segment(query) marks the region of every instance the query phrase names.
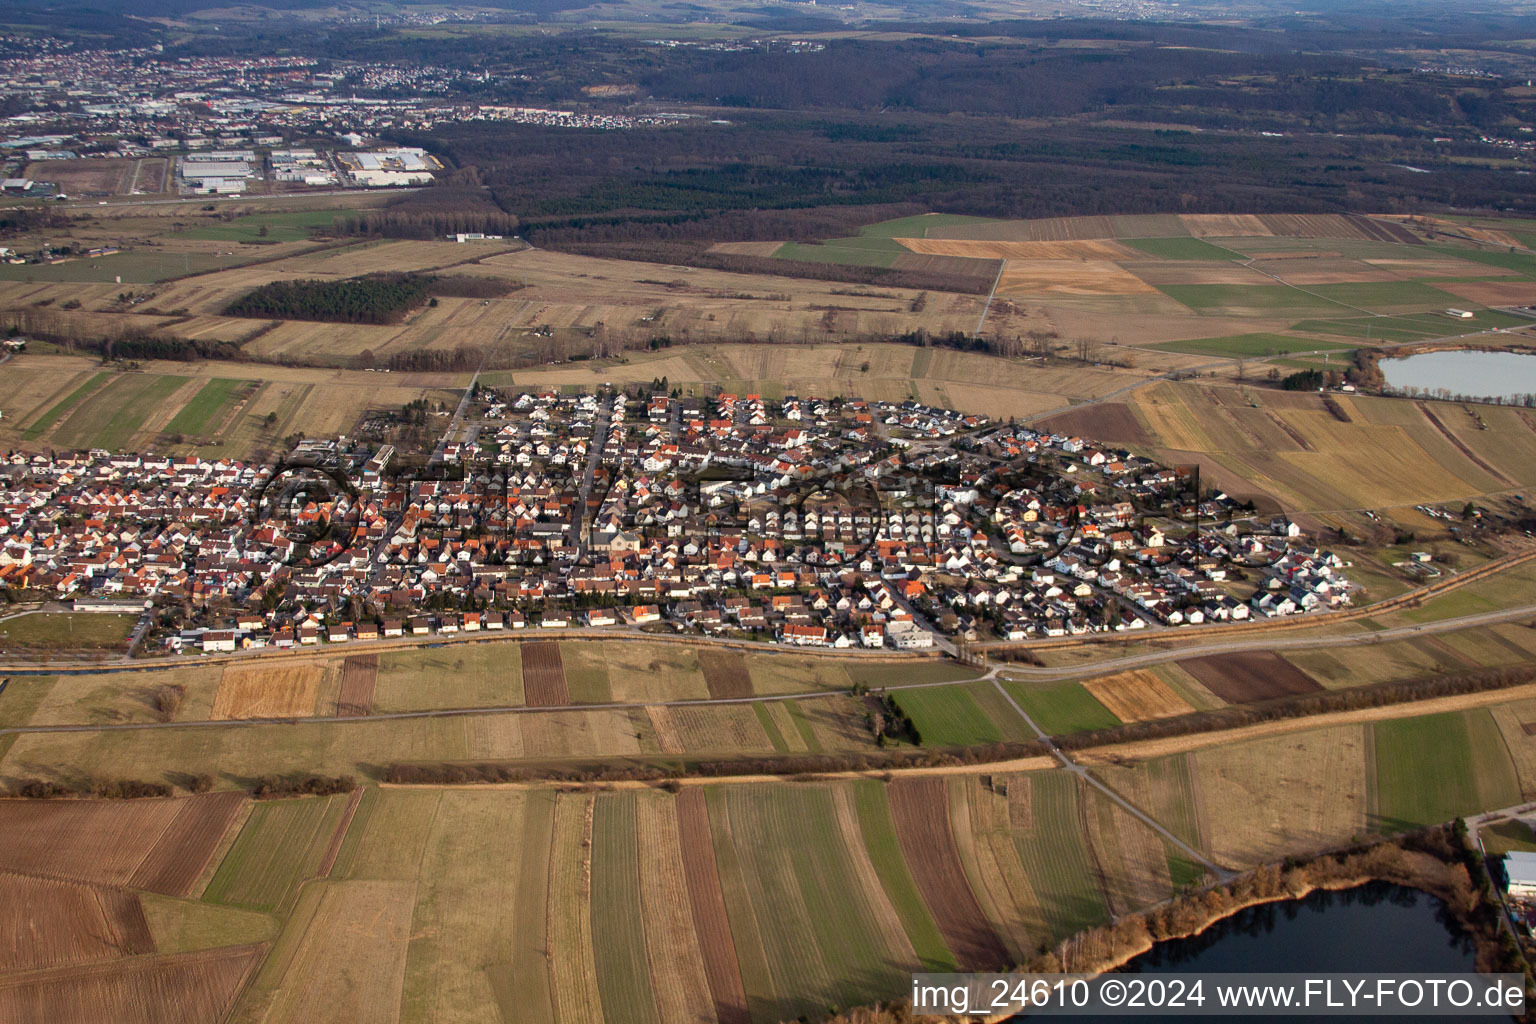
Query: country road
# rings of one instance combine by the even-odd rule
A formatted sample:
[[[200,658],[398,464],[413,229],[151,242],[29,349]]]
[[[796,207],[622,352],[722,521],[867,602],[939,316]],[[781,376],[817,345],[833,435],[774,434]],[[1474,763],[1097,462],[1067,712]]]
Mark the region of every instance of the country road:
[[[1147,653],[1083,665],[1040,668],[997,664],[983,675],[949,681],[889,684],[879,689],[894,691],[952,686],[1006,677],[1013,681],[1062,681],[1200,655],[1260,650],[1316,648],[1370,644],[1516,620],[1536,614],[1536,603],[1516,608],[1470,615],[1419,625],[1396,627],[1372,633],[1317,637],[1270,638],[1262,636]],[[531,714],[554,711],[627,709],[649,705],[683,707],[815,699],[849,694],[849,690],[837,689],[799,693],[723,698],[701,698],[666,701],[608,702],[552,707],[513,705],[449,708],[352,716],[238,719],[206,721],[24,726],[0,728],[0,734],[91,733],[285,724],[290,725],[356,723],[484,715]],[[46,674],[46,670],[35,675],[11,675],[8,691]]]

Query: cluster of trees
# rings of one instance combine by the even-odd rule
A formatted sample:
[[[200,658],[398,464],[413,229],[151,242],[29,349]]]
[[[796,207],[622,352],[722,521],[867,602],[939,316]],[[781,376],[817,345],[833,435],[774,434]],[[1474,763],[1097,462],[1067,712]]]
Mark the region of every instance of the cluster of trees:
[[[340,235],[375,235],[387,237],[431,240],[462,232],[509,236],[518,232],[519,218],[498,205],[490,193],[475,184],[453,183],[451,176],[448,182],[400,197],[380,208],[352,211],[337,216],[333,221],[333,231]]]
[[[312,795],[331,795],[350,792],[357,788],[358,782],[353,776],[345,774],[333,777],[314,774],[304,774],[293,776],[262,776],[253,781],[250,792],[256,799],[276,799],[295,796]]]
[[[172,795],[172,787],[166,784],[136,780],[110,780],[86,779],[67,783],[30,777],[15,784],[12,790],[16,796],[27,799],[87,798],[108,799],[131,799],[155,797],[166,797]]]
[[[262,285],[231,303],[224,312],[229,316],[377,324],[396,323],[408,309],[422,304],[428,299],[430,280],[424,276],[401,273],[386,273],[339,280],[308,279],[272,282]]]

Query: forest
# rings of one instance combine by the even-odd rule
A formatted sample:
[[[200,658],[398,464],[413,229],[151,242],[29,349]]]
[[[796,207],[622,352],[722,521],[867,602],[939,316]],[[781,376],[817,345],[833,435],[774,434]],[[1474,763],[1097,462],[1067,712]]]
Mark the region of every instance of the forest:
[[[408,310],[428,301],[430,278],[409,274],[377,274],[340,280],[279,280],[262,285],[232,302],[224,312],[229,316],[264,319],[291,319],[370,324],[396,323]]]

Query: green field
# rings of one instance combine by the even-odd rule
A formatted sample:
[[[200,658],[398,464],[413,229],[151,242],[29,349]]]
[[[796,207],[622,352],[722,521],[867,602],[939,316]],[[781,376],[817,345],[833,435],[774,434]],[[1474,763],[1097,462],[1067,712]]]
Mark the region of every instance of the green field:
[[[53,440],[60,445],[81,449],[98,447],[114,450],[124,447],[146,420],[160,405],[186,383],[187,378],[134,373],[127,373],[119,376],[74,408],[54,432]]]
[[[938,686],[928,688],[898,691],[893,694],[894,700],[911,719],[921,735],[923,745],[931,747],[967,746],[999,742],[1004,738],[1004,730],[987,712],[965,686]],[[980,684],[989,688],[991,684]]]
[[[103,384],[111,375],[102,371],[92,376],[36,419],[23,433],[28,440],[38,438],[50,428],[61,417],[71,410],[87,395]]]
[[[1122,244],[1159,259],[1205,261],[1229,261],[1243,258],[1239,254],[1194,237],[1121,239]]]
[[[1322,297],[1307,294],[1285,285],[1252,286],[1225,284],[1201,284],[1179,285],[1168,284],[1155,286],[1171,298],[1196,311],[1229,309],[1258,310],[1277,313],[1337,312],[1345,308],[1341,304]]]
[[[1515,804],[1521,800],[1521,792],[1500,734],[1488,711],[1480,710],[1383,721],[1374,726],[1378,828],[1390,831],[1443,822],[1462,814]]]
[[[275,911],[296,888],[299,882],[313,875],[341,817],[347,796],[261,802],[257,805],[216,872],[204,896],[211,902],[267,912]]]
[[[1426,284],[1412,281],[1395,282],[1366,282],[1311,285],[1306,290],[1337,302],[1374,311],[1407,307],[1434,309],[1469,305],[1468,301]]]
[[[743,870],[740,874],[774,982],[777,1007],[769,1020],[793,1020],[803,1015],[820,1016],[828,1007],[866,1004],[910,983],[910,965],[899,962],[899,952],[879,924],[850,858],[834,807],[832,790],[824,787],[723,787],[723,792],[710,792],[711,823],[715,823],[717,807],[722,808],[730,830],[730,841]]]
[[[253,382],[219,378],[209,381],[172,419],[165,429],[170,433],[201,437],[217,413],[221,412],[232,399],[240,388]]]
[[[977,675],[976,671],[950,661],[929,660],[906,662],[873,662],[860,659],[848,661],[845,670],[852,683],[874,688],[914,683],[945,682],[969,679]],[[932,350],[923,349],[918,354],[931,353]]]
[[[343,210],[321,210],[249,214],[223,223],[202,225],[177,232],[175,237],[189,239],[240,242],[255,244],[300,241],[310,238],[314,228],[324,232],[331,229],[335,219]],[[264,227],[267,234],[261,234]]]
[[[1008,692],[1041,728],[1051,736],[1112,727],[1122,723],[1081,685],[1076,683],[1055,684],[1046,686],[1006,680],[1003,684]]]
[[[591,926],[598,986],[604,1008],[622,1008],[626,1019],[641,1024],[660,1024],[647,962],[640,889],[635,793],[605,794],[597,797],[593,821],[591,899]]]
[[[130,635],[138,619],[132,615],[77,613],[36,613],[0,620],[0,648],[63,649],[86,649],[97,650],[121,647]]]
[[[1327,342],[1272,333],[1255,333],[1234,336],[1194,339],[1156,344],[1148,347],[1159,350],[1230,358],[1258,357],[1324,350],[1354,351],[1345,343]]]

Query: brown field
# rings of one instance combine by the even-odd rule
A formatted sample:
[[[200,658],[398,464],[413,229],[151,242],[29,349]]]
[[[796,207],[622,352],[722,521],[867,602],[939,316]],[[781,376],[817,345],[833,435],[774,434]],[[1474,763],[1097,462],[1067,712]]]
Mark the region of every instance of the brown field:
[[[348,656],[343,663],[341,687],[337,710],[338,717],[366,715],[371,712],[378,675],[378,655],[373,655]]]
[[[520,723],[525,756],[531,758],[546,758],[620,756],[639,752],[636,724],[629,716],[629,709],[620,708],[587,711],[565,710],[547,711],[541,714],[516,716]]]
[[[107,1022],[114,1024],[204,1024],[225,1019],[245,980],[261,957],[263,946],[246,946],[160,957],[144,957],[85,967],[66,967],[0,977],[0,1021]]]
[[[996,293],[1005,296],[1083,296],[1157,294],[1153,287],[1114,263],[1107,261],[1066,262],[1062,261],[1009,259],[1006,264]]]
[[[653,994],[662,1021],[714,1021],[717,1012],[706,968],[706,961],[694,923],[684,869],[675,801],[662,795],[640,793],[636,803],[636,835],[641,906]]]
[[[645,710],[660,749],[662,753],[673,754],[686,752],[687,747],[680,734],[669,707],[662,705],[647,705]]]
[[[719,1024],[750,1024],[747,1002],[717,866],[704,790],[693,788],[682,792],[676,799],[678,834],[683,870],[695,931],[704,963],[704,971]]]
[[[22,177],[57,183],[61,192],[71,195],[102,195],[127,194],[132,188],[137,160],[132,158],[84,158],[75,160],[43,161],[29,164]]]
[[[1368,259],[1364,261],[1373,266],[1389,270],[1401,277],[1409,279],[1440,277],[1469,277],[1518,276],[1518,272],[1510,269],[1472,262],[1449,256],[1430,254],[1423,258],[1403,259]]]
[[[1323,688],[1315,680],[1278,655],[1270,652],[1245,652],[1237,654],[1214,655],[1178,661],[1179,667],[1188,672],[1210,691],[1225,701],[1235,704],[1314,692]]]
[[[699,665],[704,674],[709,696],[716,699],[749,697],[753,695],[751,679],[743,656],[739,653],[707,649],[701,649],[698,654]]]
[[[1127,263],[1125,268],[1150,285],[1225,284],[1254,286],[1273,285],[1274,281],[1253,269],[1233,262],[1170,261],[1157,263],[1141,262]]]
[[[1444,290],[1475,303],[1492,306],[1513,305],[1527,305],[1536,303],[1536,281],[1525,281],[1504,282],[1449,282],[1436,285]]]
[[[318,1024],[382,1024],[398,1020],[416,886],[414,881],[366,881],[325,882],[317,909],[285,971],[267,1019]]]
[[[0,902],[0,972],[15,972],[72,963],[155,953],[155,944],[138,897],[127,892],[54,879],[44,879],[0,872],[0,887],[6,895]]]
[[[893,818],[901,847],[915,881],[948,947],[953,951],[962,970],[989,970],[999,968],[1008,958],[1008,952],[988,922],[964,874],[949,819],[946,781],[942,777],[897,781],[887,788]]]
[[[897,255],[892,268],[897,270],[981,278],[989,282],[995,278],[1001,266],[1001,260],[977,259],[954,256],[936,256],[904,253]]]
[[[679,706],[670,709],[670,715],[684,748],[691,752],[746,753],[763,752],[770,749],[770,743],[750,704],[710,706]]]
[[[1141,670],[1126,672],[1086,681],[1082,684],[1095,698],[1124,723],[1174,716],[1190,712],[1195,709],[1175,693],[1165,682],[1149,671]]]
[[[152,799],[130,801],[0,801],[0,863],[9,871],[118,886],[132,884],[138,869],[162,839],[175,845],[177,837],[165,835],[172,821],[176,820],[187,803],[211,798],[193,797],[188,800]]]
[[[264,667],[256,665],[229,665],[223,672],[210,718],[214,720],[309,717],[316,713],[316,704],[325,670],[324,663],[302,663]]]
[[[1143,254],[1111,240],[1049,241],[998,241],[909,238],[896,238],[898,243],[917,254],[987,260],[995,259],[1072,261],[1137,259]]]
[[[1062,413],[1040,421],[1037,425],[1040,430],[1089,437],[1099,441],[1141,446],[1151,444],[1152,439],[1129,405],[1117,402],[1107,402]]]
[[[240,817],[246,802],[242,793],[227,792],[200,796],[176,801],[180,805],[159,842],[143,857],[127,883],[133,887],[172,896],[189,896],[223,845],[225,838]]]
[[[1255,215],[1233,214],[1196,214],[1192,215],[1181,215],[1180,219],[1190,234],[1196,237],[1264,237],[1274,233],[1262,219]]]
[[[1278,859],[1290,852],[1343,843],[1366,831],[1369,765],[1363,726],[1343,726],[1306,731],[1200,751],[1189,756],[1211,841],[1211,855],[1220,864],[1245,865]]]
[[[570,704],[559,646],[555,641],[524,643],[521,651],[526,705],[532,707],[562,707]]]

